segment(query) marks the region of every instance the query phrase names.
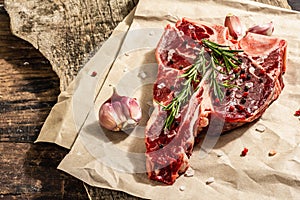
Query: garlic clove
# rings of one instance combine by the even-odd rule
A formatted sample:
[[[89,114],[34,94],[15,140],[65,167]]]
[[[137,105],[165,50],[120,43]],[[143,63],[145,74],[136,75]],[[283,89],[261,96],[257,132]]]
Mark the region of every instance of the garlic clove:
[[[243,35],[243,28],[240,20],[239,17],[236,16],[230,13],[229,12],[225,18],[224,26],[228,28],[229,32],[229,33],[234,39],[238,39],[239,37]]]
[[[247,32],[249,32],[263,35],[270,36],[271,36],[274,30],[274,25],[272,21],[271,22],[260,25],[256,25],[250,28],[249,28]]]
[[[123,113],[126,118],[130,118],[131,117],[130,110],[130,105],[131,107],[130,102],[131,98],[123,97],[122,96],[120,100],[123,107]]]
[[[114,101],[110,103],[112,103],[112,106],[114,110],[114,112],[112,112],[112,116],[113,115],[115,120],[117,124],[120,124],[128,119],[127,118],[125,115],[124,117],[123,106],[121,103],[122,102],[116,101]]]
[[[130,117],[136,121],[140,121],[142,117],[142,112],[141,108],[138,103],[135,99],[131,99],[129,102],[129,106],[128,106],[130,110]]]
[[[99,111],[99,119],[102,119],[100,120],[99,121],[100,125],[109,130],[118,131],[119,131],[119,126],[118,128],[117,123],[115,119],[115,113],[113,107],[108,103],[104,103],[101,107]]]
[[[134,128],[138,124],[141,119],[142,115],[142,111],[140,106],[137,100],[136,99],[125,96],[121,96],[117,94],[116,90],[114,88],[114,91],[111,97],[107,100],[104,103],[100,108],[99,113],[99,121],[100,125],[109,130],[116,131],[126,131]]]

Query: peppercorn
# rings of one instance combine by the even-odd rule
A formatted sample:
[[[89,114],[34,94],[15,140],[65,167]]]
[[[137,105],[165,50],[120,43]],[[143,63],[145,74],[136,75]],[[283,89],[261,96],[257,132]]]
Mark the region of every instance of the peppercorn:
[[[244,148],[243,151],[242,151],[240,156],[244,157],[245,156],[247,155],[248,151],[248,149],[246,148]]]
[[[246,99],[244,98],[243,97],[240,101],[241,104],[245,104],[246,103]]]
[[[244,73],[240,75],[241,80],[242,79],[245,79],[246,77],[246,75]]]
[[[245,107],[240,105],[235,105],[235,107],[239,110],[237,111],[241,112],[245,111]]]
[[[242,96],[244,97],[244,98],[248,96],[249,92],[244,92]]]
[[[233,71],[233,73],[237,74],[240,70],[240,68],[234,68]]]
[[[248,73],[246,79],[249,80],[251,79],[251,75],[249,74]]]
[[[231,90],[226,90],[226,96],[229,96],[231,94]]]
[[[263,69],[260,69],[260,70],[259,74],[262,75],[266,73],[267,72]]]
[[[294,117],[295,116],[299,117],[300,115],[300,110],[298,110],[294,113]]]
[[[97,74],[96,70],[95,72],[94,70],[91,75],[93,77],[95,77]]]
[[[174,126],[177,127],[179,126],[180,122],[176,120],[174,123]]]

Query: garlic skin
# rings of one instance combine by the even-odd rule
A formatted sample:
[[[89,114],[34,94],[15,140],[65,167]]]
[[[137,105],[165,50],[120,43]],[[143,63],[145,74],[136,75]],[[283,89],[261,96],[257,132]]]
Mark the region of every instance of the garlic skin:
[[[260,25],[252,26],[254,27],[249,28],[247,32],[249,32],[263,35],[270,36],[271,36],[274,30],[274,25],[272,21],[271,22]]]
[[[225,19],[224,26],[228,28],[229,32],[230,35],[235,39],[237,39],[243,35],[243,27],[239,18],[239,17],[236,16],[230,13],[225,17]]]
[[[140,106],[137,100],[136,99],[125,96],[121,96],[117,94],[116,90],[114,88],[114,91],[111,97],[102,104],[99,110],[99,124],[103,127],[109,130],[114,131],[124,131],[132,129],[136,126],[137,126],[140,121],[142,117],[142,111]]]

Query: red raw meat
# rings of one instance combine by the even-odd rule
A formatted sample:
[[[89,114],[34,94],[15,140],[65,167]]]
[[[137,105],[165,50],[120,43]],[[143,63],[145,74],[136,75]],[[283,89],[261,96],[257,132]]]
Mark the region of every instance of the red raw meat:
[[[286,41],[282,39],[250,33],[238,41],[229,36],[228,29],[223,26],[189,20],[184,18],[176,23],[175,27],[168,25],[165,30],[159,43],[156,50],[156,57],[158,64],[158,72],[156,82],[154,83],[153,92],[154,110],[147,124],[145,133],[146,153],[146,168],[149,179],[160,181],[167,184],[173,184],[178,176],[184,173],[189,166],[188,160],[191,155],[195,140],[199,133],[206,133],[209,126],[209,134],[215,134],[219,131],[223,132],[231,130],[247,123],[251,122],[260,117],[272,102],[277,99],[284,86],[282,78],[286,68]],[[178,77],[185,72],[194,62],[202,47],[202,39],[207,39],[218,44],[227,45],[232,49],[241,49],[245,51],[238,54],[238,58],[242,61],[238,77],[231,79],[234,74],[228,75],[219,74],[217,78],[219,81],[230,80],[230,83],[239,87],[227,88],[224,91],[224,99],[220,102],[213,94],[209,83],[205,82],[190,98],[188,102],[182,106],[179,114],[175,119],[170,129],[164,129],[164,124],[169,112],[163,109],[162,105],[168,105],[181,89],[185,78]],[[200,80],[203,75],[199,75]]]

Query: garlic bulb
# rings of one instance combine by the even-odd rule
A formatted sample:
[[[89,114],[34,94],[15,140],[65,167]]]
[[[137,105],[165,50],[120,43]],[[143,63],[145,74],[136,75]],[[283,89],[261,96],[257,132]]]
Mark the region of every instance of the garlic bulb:
[[[274,30],[274,26],[272,20],[271,22],[260,25],[257,25],[252,27],[248,29],[248,32],[264,35],[271,36]]]
[[[132,129],[138,124],[141,119],[142,115],[141,107],[136,99],[125,96],[121,96],[117,94],[117,93],[114,87],[114,91],[111,97],[102,104],[99,111],[99,121],[100,125],[109,130],[114,131],[124,131]]]
[[[241,36],[243,35],[243,27],[239,18],[239,17],[236,16],[230,13],[230,14],[227,15],[225,19],[224,26],[228,28],[229,32],[229,33],[233,38],[237,39]]]

